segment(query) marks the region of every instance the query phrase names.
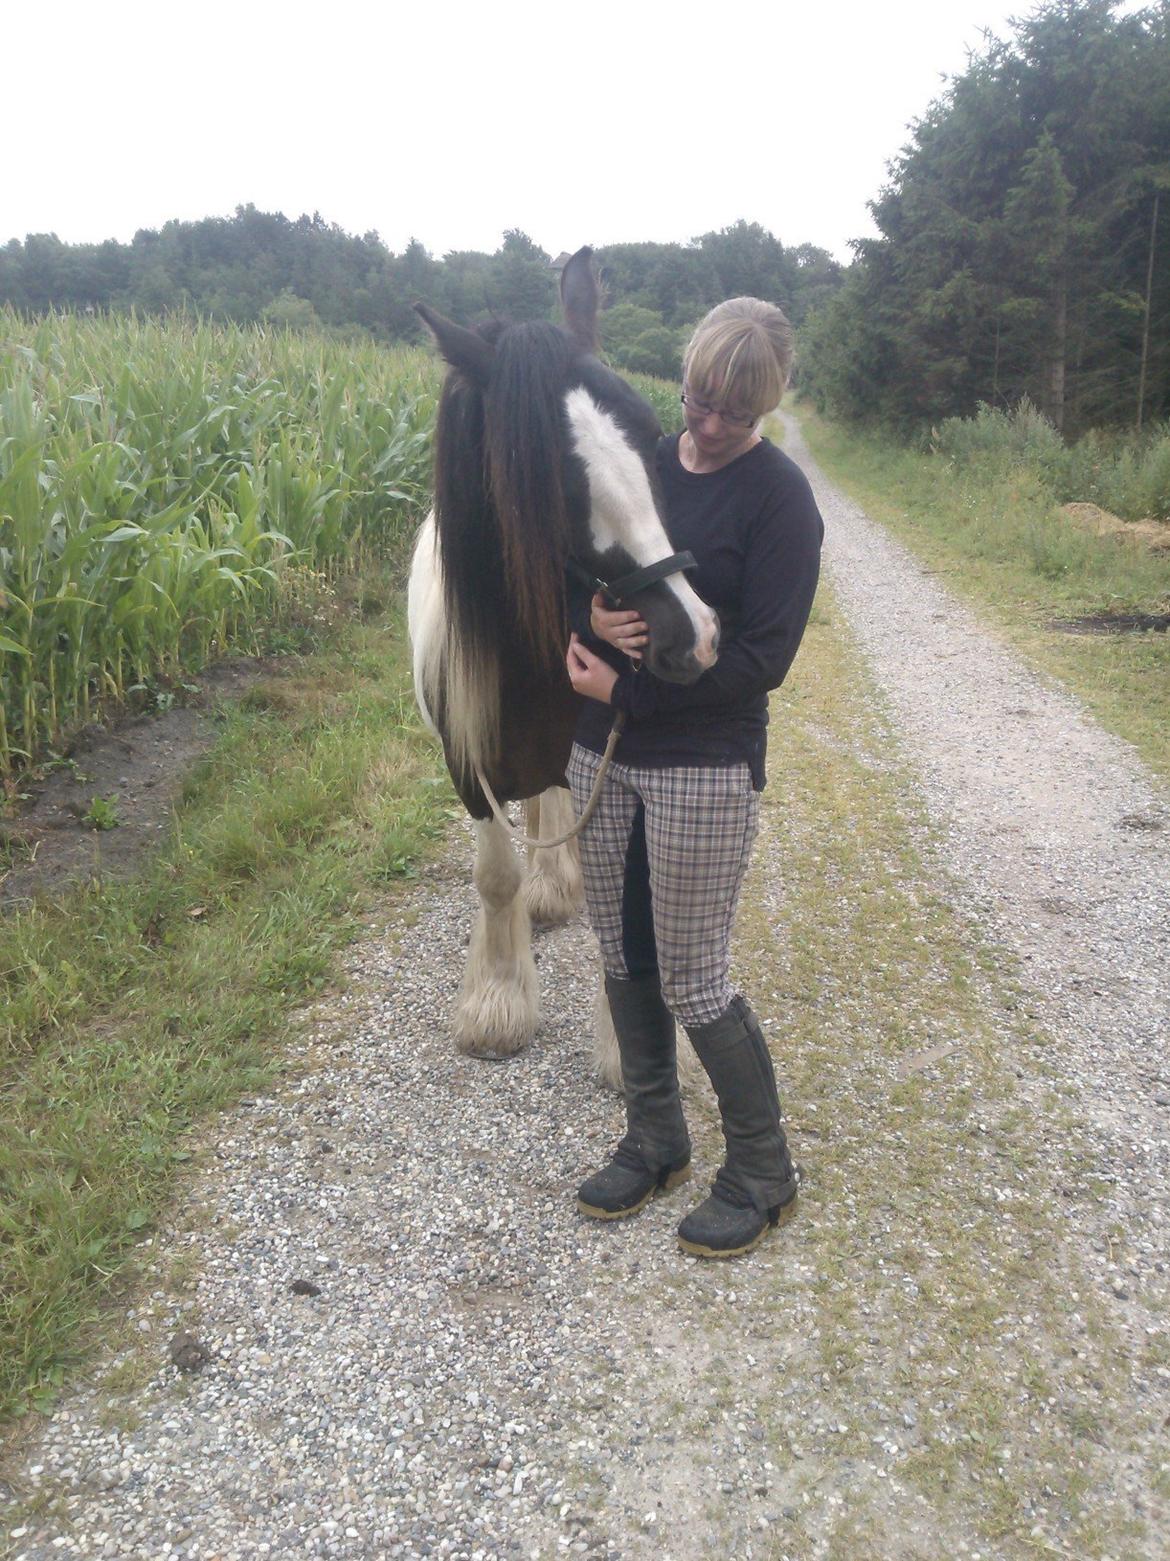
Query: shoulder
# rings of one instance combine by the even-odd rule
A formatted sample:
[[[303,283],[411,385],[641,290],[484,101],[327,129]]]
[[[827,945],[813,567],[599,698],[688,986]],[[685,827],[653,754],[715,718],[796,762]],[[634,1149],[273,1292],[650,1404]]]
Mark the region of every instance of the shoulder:
[[[782,449],[764,436],[753,451],[756,461],[756,470],[760,477],[780,489],[811,493],[811,488],[805,474],[792,458]]]
[[[680,433],[669,434],[659,437],[655,452],[655,457],[657,468],[661,472],[680,467],[678,448]]]
[[[751,481],[759,499],[758,515],[763,522],[808,533],[819,541],[823,535],[823,522],[808,478],[792,458],[766,438],[752,452]]]

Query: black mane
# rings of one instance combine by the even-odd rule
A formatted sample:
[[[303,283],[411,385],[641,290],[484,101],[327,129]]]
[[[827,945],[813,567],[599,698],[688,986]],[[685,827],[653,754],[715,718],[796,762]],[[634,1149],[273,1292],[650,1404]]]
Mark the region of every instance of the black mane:
[[[564,491],[565,420],[564,395],[573,380],[577,350],[563,330],[545,321],[481,327],[477,333],[495,346],[490,378],[483,389],[454,368],[447,377],[439,404],[436,435],[436,514],[443,562],[446,609],[464,647],[473,653],[481,646],[513,645],[549,671],[561,666],[567,634],[564,601],[564,568],[571,541]]]

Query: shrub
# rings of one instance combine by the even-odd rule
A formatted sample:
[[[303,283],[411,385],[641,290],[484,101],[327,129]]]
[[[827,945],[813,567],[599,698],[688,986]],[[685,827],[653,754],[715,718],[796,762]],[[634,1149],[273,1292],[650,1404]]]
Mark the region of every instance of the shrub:
[[[974,418],[949,418],[932,434],[931,449],[961,472],[969,469],[987,481],[1022,472],[1032,473],[1055,503],[1094,502],[1124,519],[1170,519],[1170,424],[1163,424],[1128,440],[1093,429],[1072,445],[1066,444],[1052,424],[1026,399],[1009,412],[982,405]]]
[[[1104,476],[1102,504],[1124,519],[1151,518],[1170,521],[1170,424],[1162,424],[1147,436],[1139,449],[1125,449]]]
[[[932,438],[937,452],[960,467],[976,463],[1003,472],[1022,466],[1035,470],[1053,486],[1059,486],[1065,462],[1066,448],[1057,430],[1026,397],[1010,413],[982,404],[974,418],[951,418],[942,423]]]
[[[664,326],[655,326],[639,335],[626,349],[624,367],[628,370],[667,379],[677,379],[681,374],[681,345],[675,332]]]

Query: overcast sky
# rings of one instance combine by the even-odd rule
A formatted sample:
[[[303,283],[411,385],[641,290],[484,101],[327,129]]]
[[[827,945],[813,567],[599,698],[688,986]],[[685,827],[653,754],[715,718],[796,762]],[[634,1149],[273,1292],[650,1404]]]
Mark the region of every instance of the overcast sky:
[[[0,184],[0,239],[54,231],[65,241],[129,240],[137,229],[231,212],[246,202],[291,216],[314,211],[354,234],[375,230],[396,253],[415,235],[438,257],[453,249],[495,250],[508,228],[521,228],[550,253],[626,240],[685,240],[743,218],[763,224],[787,245],[812,241],[848,259],[848,240],[873,231],[865,203],[877,194],[912,122],[981,44],[983,28],[1006,36],[1011,15],[1029,15],[1033,5],[980,0],[712,0],[651,5],[638,0],[535,4],[525,0],[422,0],[367,6],[343,0],[175,3],[59,0],[56,5],[9,7],[3,26],[5,154]]]

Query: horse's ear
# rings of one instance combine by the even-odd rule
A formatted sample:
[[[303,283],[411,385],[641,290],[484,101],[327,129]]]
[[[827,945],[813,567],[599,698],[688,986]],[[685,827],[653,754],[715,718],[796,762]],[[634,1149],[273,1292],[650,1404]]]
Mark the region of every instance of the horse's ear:
[[[565,323],[572,337],[584,351],[596,354],[599,348],[597,322],[600,294],[596,273],[592,261],[592,249],[587,246],[577,251],[565,265],[561,277],[560,292]]]
[[[478,334],[454,323],[422,302],[416,302],[413,307],[430,329],[444,358],[480,387],[486,386],[491,370],[495,350]]]

